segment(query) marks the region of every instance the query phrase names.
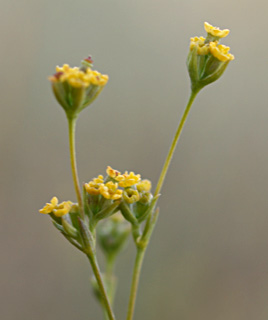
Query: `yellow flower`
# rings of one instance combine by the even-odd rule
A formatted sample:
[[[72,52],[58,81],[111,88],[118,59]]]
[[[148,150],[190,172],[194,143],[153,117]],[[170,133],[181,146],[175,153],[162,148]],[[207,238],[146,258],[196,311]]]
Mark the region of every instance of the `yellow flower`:
[[[118,171],[113,169],[109,166],[107,166],[107,170],[106,171],[107,175],[111,177],[111,178],[115,178],[120,175],[122,174]]]
[[[149,192],[151,189],[151,182],[149,180],[145,179],[146,180],[143,180],[137,184],[137,189],[139,192],[143,192],[144,191]]]
[[[102,183],[103,185],[103,177],[104,176],[100,175],[98,177],[93,179],[93,180],[88,183],[84,183],[86,184],[84,185],[87,192],[92,195],[99,195],[100,193],[100,187]]]
[[[56,68],[56,72],[53,76],[49,77],[49,80],[54,83],[55,82],[62,82],[60,83],[67,82],[71,87],[80,88],[86,88],[90,86],[91,85],[99,86],[103,86],[107,83],[108,79],[108,75],[103,75],[97,71],[93,71],[89,67],[84,70],[77,67],[72,68],[67,64],[65,64],[61,67],[57,66]]]
[[[204,25],[205,31],[209,34],[215,37],[222,38],[226,37],[229,33],[230,32],[229,29],[220,30],[219,28],[215,27],[214,27],[207,22],[205,22]]]
[[[53,213],[55,216],[60,217],[64,216],[65,215],[70,212],[71,208],[73,204],[71,201],[65,201],[59,204],[58,205],[58,201],[57,197],[53,197],[50,202],[51,203],[46,203],[46,204],[43,208],[39,210],[40,213],[45,214]]]
[[[220,61],[224,62],[226,61],[230,61],[234,59],[234,57],[232,54],[228,53],[230,49],[230,48],[224,45],[218,45],[214,42],[210,42],[209,45],[210,53],[216,58]]]
[[[131,189],[132,188],[128,188],[124,190],[123,195],[124,200],[128,203],[131,204],[140,200],[140,196],[137,190]]]
[[[110,181],[105,184],[101,184],[99,188],[100,192],[100,193],[103,197],[107,199],[116,200],[121,199],[122,195],[122,190],[118,189],[118,184],[111,181]]]
[[[209,52],[209,48],[208,44],[205,44],[205,38],[203,37],[192,37],[190,43],[190,48],[191,52],[194,48],[195,47],[197,47],[197,54],[202,55],[207,55]]]
[[[125,173],[116,177],[115,179],[119,182],[119,186],[124,188],[132,186],[136,184],[140,181],[140,174],[135,175],[135,173],[133,172],[128,173],[127,170]]]

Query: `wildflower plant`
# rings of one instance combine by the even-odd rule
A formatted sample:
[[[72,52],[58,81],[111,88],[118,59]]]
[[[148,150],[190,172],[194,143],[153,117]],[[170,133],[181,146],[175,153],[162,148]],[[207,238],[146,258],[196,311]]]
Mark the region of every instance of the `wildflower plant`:
[[[66,113],[69,126],[70,157],[74,186],[77,198],[77,203],[70,201],[59,202],[55,196],[41,209],[40,213],[49,215],[54,225],[69,242],[88,257],[94,276],[91,283],[95,294],[104,310],[105,319],[116,320],[113,310],[113,304],[116,286],[116,279],[114,273],[116,259],[119,253],[126,245],[131,232],[137,250],[133,274],[127,315],[125,320],[132,320],[133,316],[140,274],[144,256],[159,213],[157,202],[175,149],[195,97],[202,88],[220,78],[230,61],[234,59],[233,55],[228,52],[230,48],[218,43],[230,33],[228,29],[221,30],[205,22],[206,37],[191,37],[187,65],[191,83],[191,94],[187,105],[180,121],[154,191],[153,193],[151,182],[132,171],[123,173],[108,166],[105,175],[100,174],[84,185],[81,192],[78,176],[75,152],[75,126],[79,113],[96,99],[107,83],[109,77],[93,70],[93,62],[91,57],[84,59],[79,67],[72,68],[67,64],[56,68],[56,72],[50,79],[55,97]],[[96,253],[98,243],[106,258],[106,272],[101,273]]]

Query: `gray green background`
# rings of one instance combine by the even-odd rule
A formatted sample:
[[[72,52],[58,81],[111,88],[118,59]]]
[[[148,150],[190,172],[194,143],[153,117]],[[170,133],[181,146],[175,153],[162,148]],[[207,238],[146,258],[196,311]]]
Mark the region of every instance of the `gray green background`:
[[[86,182],[99,173],[104,173],[107,164],[122,171],[132,169],[155,184],[180,116],[189,96],[189,80],[185,64],[190,36],[204,35],[203,21],[232,30],[224,43],[230,46],[236,58],[229,66],[221,79],[203,90],[195,102],[175,155],[163,189],[160,201],[161,215],[146,256],[139,289],[135,319],[157,320],[166,319],[191,320],[268,320],[268,212],[267,208],[268,176],[268,141],[267,74],[268,69],[267,14],[267,1],[231,0],[220,1],[172,0],[117,1],[25,0],[0,0],[1,65],[0,166],[0,319],[5,320],[96,320],[101,319],[102,313],[89,288],[90,267],[86,259],[65,241],[52,225],[48,217],[38,214],[38,210],[55,194],[62,200],[75,200],[69,165],[67,124],[63,111],[53,97],[48,79],[57,64],[79,65],[81,59],[91,53],[97,70],[110,76],[108,85],[94,104],[82,113],[78,123],[77,146],[80,180]],[[117,272],[120,279],[115,309],[118,319],[124,319],[130,285],[130,278],[135,250],[132,244],[120,257]]]

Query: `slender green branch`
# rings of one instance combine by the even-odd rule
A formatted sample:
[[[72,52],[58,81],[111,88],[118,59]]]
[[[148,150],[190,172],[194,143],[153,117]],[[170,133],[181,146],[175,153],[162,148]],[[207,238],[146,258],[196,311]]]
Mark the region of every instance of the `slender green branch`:
[[[196,96],[199,91],[195,90],[197,91],[192,91],[189,100],[182,117],[179,123],[179,125],[172,142],[171,146],[164,164],[157,184],[154,195],[157,196],[160,192],[167,172],[174,153],[177,143],[179,139],[185,123],[191,107],[194,100]]]
[[[76,160],[75,141],[75,134],[76,118],[68,117],[69,135],[70,156],[71,165],[73,180],[78,203],[82,217],[83,219],[84,217],[84,213],[82,199],[80,188],[78,175],[77,168]]]
[[[142,266],[143,260],[145,254],[146,248],[143,248],[137,247],[137,251],[135,263],[133,273],[131,288],[130,296],[129,301],[127,318],[125,319],[130,320],[132,320],[133,319],[135,304],[137,293],[138,286],[140,274]]]
[[[155,214],[155,219],[151,220],[152,213],[158,201],[156,201],[152,210],[152,211],[147,219],[145,230],[150,229],[150,231],[146,237],[146,241],[145,246],[141,248],[137,244],[137,253],[133,273],[132,283],[128,309],[127,320],[131,320],[133,319],[135,303],[137,292],[140,274],[144,256],[152,231],[157,219],[158,213]],[[158,196],[160,192],[172,158],[177,144],[181,134],[188,115],[191,107],[196,96],[199,90],[194,90],[196,91],[192,91],[188,102],[179,124],[164,164],[155,190],[154,196]]]
[[[96,259],[96,257],[93,253],[93,255],[87,255],[93,270],[93,272],[94,274],[99,287],[100,292],[103,300],[103,304],[107,312],[108,319],[111,320],[116,320],[116,319],[113,313],[111,305],[109,301],[108,295],[107,295],[103,280],[102,279],[101,273]]]

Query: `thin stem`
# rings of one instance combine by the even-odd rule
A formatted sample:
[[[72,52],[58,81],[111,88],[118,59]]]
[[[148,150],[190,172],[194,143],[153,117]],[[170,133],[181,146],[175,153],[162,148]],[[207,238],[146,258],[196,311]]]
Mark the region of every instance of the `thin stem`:
[[[188,102],[184,112],[180,121],[167,156],[160,175],[155,191],[154,196],[158,196],[160,192],[172,158],[178,141],[179,139],[185,123],[191,107],[196,96],[199,90],[194,90],[196,91],[192,91]],[[137,247],[137,253],[133,273],[132,283],[128,309],[127,320],[131,320],[133,319],[135,303],[137,292],[140,274],[143,261],[146,249],[153,229],[151,229],[148,237],[146,243],[145,247]],[[147,220],[147,223],[151,224],[151,213]],[[153,228],[154,227],[156,220],[153,224]],[[155,207],[157,202],[156,200],[154,207]],[[147,226],[149,229],[150,225]],[[155,209],[153,207],[152,211]],[[155,219],[157,219],[157,214]]]
[[[138,286],[140,274],[142,266],[143,260],[145,254],[146,248],[141,248],[137,247],[137,253],[134,267],[132,280],[130,296],[129,301],[128,309],[127,320],[131,320],[133,319],[135,304],[137,293]]]
[[[107,257],[106,268],[105,276],[106,284],[107,288],[106,289],[108,298],[112,307],[113,307],[113,303],[116,283],[115,282],[114,274],[115,260],[116,255],[111,255]],[[109,317],[107,313],[105,307],[104,310],[104,316],[106,320],[109,320]],[[103,302],[102,303],[104,306]]]
[[[157,184],[154,195],[157,196],[160,192],[167,172],[174,153],[177,143],[179,139],[185,123],[189,112],[193,102],[196,96],[199,91],[197,89],[196,91],[192,91],[189,100],[179,124],[178,128],[172,142],[171,146],[164,164]]]
[[[107,292],[109,300],[111,304],[112,307],[113,305],[115,292],[116,290],[116,279],[114,273],[116,257],[116,255],[111,255],[107,257],[106,271],[105,276],[107,283]]]
[[[93,272],[94,274],[99,287],[100,292],[103,300],[103,304],[107,312],[108,319],[110,320],[114,320],[116,319],[113,313],[111,305],[109,301],[101,274],[100,269],[97,262],[95,255],[94,254],[92,255],[87,255],[93,270]]]
[[[83,208],[82,199],[80,188],[78,175],[77,168],[76,160],[75,141],[75,134],[76,118],[74,118],[68,117],[69,135],[70,158],[71,164],[72,173],[75,191],[76,193],[78,203],[82,217],[83,219],[84,217],[84,212]]]

